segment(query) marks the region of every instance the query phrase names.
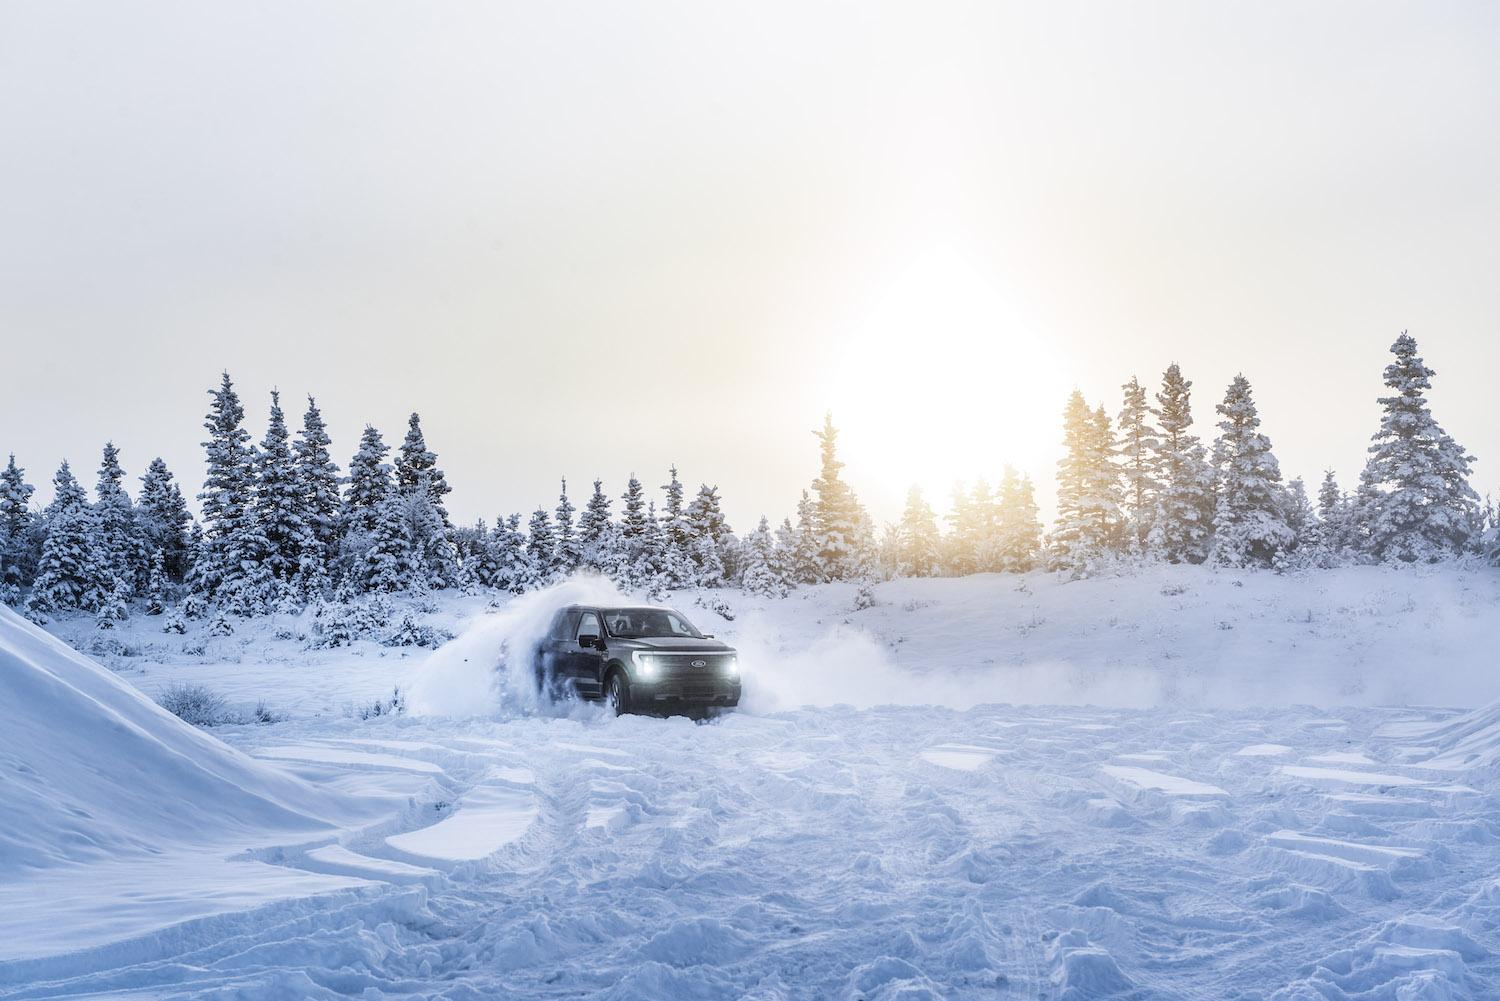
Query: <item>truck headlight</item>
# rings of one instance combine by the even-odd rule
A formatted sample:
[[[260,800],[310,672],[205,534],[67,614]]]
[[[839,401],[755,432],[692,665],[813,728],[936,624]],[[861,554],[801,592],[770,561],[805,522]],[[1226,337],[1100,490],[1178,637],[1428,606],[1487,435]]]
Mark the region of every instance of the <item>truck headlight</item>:
[[[643,680],[651,680],[658,676],[660,669],[659,658],[649,653],[633,652],[632,657],[637,667],[637,676]]]
[[[738,677],[740,673],[740,668],[736,656],[731,656],[725,661],[723,669],[725,674],[732,677]]]

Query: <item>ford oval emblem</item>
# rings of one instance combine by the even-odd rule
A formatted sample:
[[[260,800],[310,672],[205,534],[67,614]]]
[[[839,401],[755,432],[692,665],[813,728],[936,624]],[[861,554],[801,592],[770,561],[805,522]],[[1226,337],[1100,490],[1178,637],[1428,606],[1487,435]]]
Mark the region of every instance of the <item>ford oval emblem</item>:
[[[699,659],[691,661],[691,666],[695,668],[703,668],[707,666],[706,661]]]

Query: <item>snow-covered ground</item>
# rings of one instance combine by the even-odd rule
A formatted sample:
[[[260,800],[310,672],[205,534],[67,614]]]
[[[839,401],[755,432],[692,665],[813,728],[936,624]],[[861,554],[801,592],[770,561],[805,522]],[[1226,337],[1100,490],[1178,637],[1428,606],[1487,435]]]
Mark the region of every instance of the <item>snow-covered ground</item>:
[[[416,693],[469,658],[480,673],[493,622],[527,618],[477,598],[442,598],[431,622],[466,638],[437,654],[373,645],[308,651],[295,621],[259,623],[229,638],[162,636],[140,615],[98,645],[100,659],[142,693],[189,680],[219,688],[242,713],[264,700],[282,722],[215,728],[229,749],[202,738],[13,617],[0,618],[0,786],[11,809],[0,832],[0,996],[804,998],[840,997],[1426,999],[1500,997],[1500,708],[1483,706],[1500,697],[1500,574],[1349,569],[1292,578],[1175,568],[1114,580],[1063,582],[1044,575],[891,582],[876,588],[877,606],[855,612],[853,587],[809,587],[780,602],[727,594],[733,622],[679,597],[702,627],[741,646],[747,708],[712,722],[519,711],[501,691],[475,691],[471,718],[410,713],[361,719],[358,709],[399,686]],[[85,649],[103,636],[82,619],[50,628]],[[201,821],[239,804],[237,824]],[[67,845],[42,851],[52,829],[66,830]],[[171,753],[191,759],[163,777]]]

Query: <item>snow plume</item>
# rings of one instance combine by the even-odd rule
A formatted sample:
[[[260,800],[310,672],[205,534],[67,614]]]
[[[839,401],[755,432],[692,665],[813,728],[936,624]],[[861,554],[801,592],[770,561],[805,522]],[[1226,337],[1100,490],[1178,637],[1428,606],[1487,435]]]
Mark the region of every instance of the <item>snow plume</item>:
[[[532,671],[531,653],[545,636],[557,609],[573,603],[626,604],[630,601],[602,577],[580,577],[516,598],[499,611],[477,618],[456,638],[432,653],[418,668],[411,684],[407,709],[417,715],[459,717],[507,715],[537,712],[547,707],[541,706]]]
[[[1136,708],[1173,700],[1161,677],[1146,670],[1118,666],[1106,673],[1055,661],[1018,665],[972,662],[973,651],[940,665],[910,662],[877,636],[855,626],[838,625],[805,642],[775,641],[763,623],[751,622],[733,639],[743,664],[744,692],[741,705],[749,712],[775,712],[807,706],[849,705],[863,709],[881,705],[935,705],[961,710],[988,704],[1084,704]]]

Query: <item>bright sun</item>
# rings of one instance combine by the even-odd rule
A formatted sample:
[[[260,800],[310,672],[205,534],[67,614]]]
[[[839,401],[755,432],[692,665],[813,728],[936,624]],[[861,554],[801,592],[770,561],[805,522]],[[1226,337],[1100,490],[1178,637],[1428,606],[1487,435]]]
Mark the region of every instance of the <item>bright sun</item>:
[[[852,329],[832,400],[836,424],[845,431],[839,442],[851,481],[861,484],[878,519],[895,518],[909,485],[919,485],[934,508],[945,510],[954,481],[987,477],[993,485],[1007,462],[1037,478],[1049,471],[1057,450],[1058,420],[1071,384],[1045,340],[1012,300],[964,256],[946,248],[918,255],[890,282]]]

